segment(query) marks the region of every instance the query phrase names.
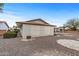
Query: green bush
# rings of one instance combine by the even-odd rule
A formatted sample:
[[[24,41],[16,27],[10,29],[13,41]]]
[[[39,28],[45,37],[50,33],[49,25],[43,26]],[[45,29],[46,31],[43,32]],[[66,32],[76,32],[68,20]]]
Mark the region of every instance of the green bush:
[[[13,31],[9,31],[5,33],[3,37],[6,38],[13,38],[17,37],[17,33],[16,33]]]

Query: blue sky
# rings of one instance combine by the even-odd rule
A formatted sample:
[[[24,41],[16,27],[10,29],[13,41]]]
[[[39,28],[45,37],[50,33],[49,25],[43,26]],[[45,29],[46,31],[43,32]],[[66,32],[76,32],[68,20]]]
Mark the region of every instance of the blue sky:
[[[8,3],[4,5],[4,13],[0,13],[0,20],[2,20],[6,21],[9,25],[10,27],[11,25],[11,27],[17,23],[14,22],[19,21],[23,21],[30,20],[38,18],[41,18],[51,24],[58,25],[56,26],[61,26],[68,20],[74,18],[78,18],[79,16],[79,4],[74,3],[76,4],[68,4],[64,3],[66,4],[62,3],[64,4],[58,3],[35,3],[37,4],[31,3],[12,3],[14,4],[10,3]]]

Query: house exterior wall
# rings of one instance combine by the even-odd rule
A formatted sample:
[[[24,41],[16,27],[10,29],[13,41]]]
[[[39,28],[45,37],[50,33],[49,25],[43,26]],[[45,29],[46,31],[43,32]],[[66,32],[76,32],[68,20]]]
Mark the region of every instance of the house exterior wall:
[[[3,34],[7,31],[5,30],[0,30],[0,38],[3,38]]]
[[[8,28],[6,24],[4,23],[0,23],[0,30],[8,30]]]
[[[38,37],[43,36],[54,35],[54,27],[46,26],[42,26],[38,25],[40,26],[34,25],[29,25],[23,24],[21,32],[22,34],[22,36],[25,40],[26,38],[26,36]]]
[[[4,23],[0,23],[0,39],[1,37],[2,39],[4,32],[5,34],[8,29],[7,25]]]

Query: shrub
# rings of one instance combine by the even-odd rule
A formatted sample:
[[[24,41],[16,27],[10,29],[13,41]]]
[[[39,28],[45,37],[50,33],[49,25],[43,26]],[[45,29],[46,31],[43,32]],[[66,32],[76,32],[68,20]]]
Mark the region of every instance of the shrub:
[[[18,29],[14,29],[15,34],[16,33],[20,32],[20,30]]]
[[[9,31],[7,32],[2,36],[5,38],[13,38],[17,37],[17,33],[16,33],[13,31]]]

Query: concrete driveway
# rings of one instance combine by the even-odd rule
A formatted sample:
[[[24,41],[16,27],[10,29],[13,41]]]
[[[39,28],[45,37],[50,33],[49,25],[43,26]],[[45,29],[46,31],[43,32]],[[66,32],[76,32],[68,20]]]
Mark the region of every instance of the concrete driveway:
[[[58,44],[56,41],[57,40],[62,38],[63,40],[63,38],[68,39],[68,38],[71,39],[75,39],[75,37],[71,37],[67,36],[69,37],[65,36],[57,36],[59,37],[55,36],[47,36],[43,37],[38,37],[34,39],[36,40],[28,41],[23,41],[19,40],[22,38],[8,39],[0,39],[0,55],[5,56],[78,56],[79,55],[79,51],[78,51],[71,49],[68,48]]]

